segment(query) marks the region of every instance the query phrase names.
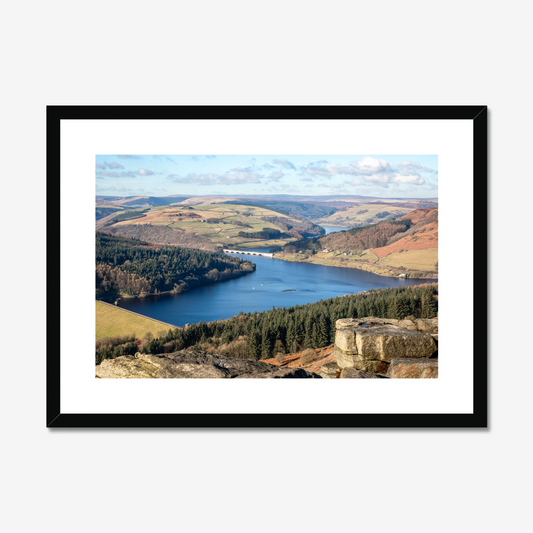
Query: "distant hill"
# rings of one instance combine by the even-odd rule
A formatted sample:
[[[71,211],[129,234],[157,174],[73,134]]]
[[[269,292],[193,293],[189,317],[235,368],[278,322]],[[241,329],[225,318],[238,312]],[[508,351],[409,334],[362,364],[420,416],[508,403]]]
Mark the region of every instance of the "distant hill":
[[[271,209],[280,211],[286,214],[305,218],[313,220],[323,217],[328,217],[337,211],[336,207],[291,201],[284,201],[266,200],[262,201],[258,200],[254,201],[248,200],[248,205],[263,206]],[[230,204],[236,204],[243,203],[242,201],[232,200],[223,203]]]
[[[402,250],[406,252],[415,250],[438,249],[438,209],[418,209],[399,219],[397,222],[407,219],[411,220],[411,226],[408,231],[395,235],[395,238],[391,238],[386,246],[373,248],[372,251],[381,259],[389,254],[398,253]]]
[[[280,259],[292,261],[317,263],[327,265],[361,269],[381,275],[436,278],[438,274],[438,208],[425,208],[414,210],[395,220],[386,220],[382,222],[344,231],[335,232],[323,237],[292,243],[285,246],[282,253],[275,255]]]
[[[181,202],[187,199],[187,197],[163,197],[165,198],[157,197],[143,197],[128,201],[127,201],[122,204],[123,206],[136,207],[149,207],[164,206],[172,204]]]
[[[329,249],[340,250],[361,251],[386,246],[391,238],[395,235],[406,232],[411,227],[411,221],[407,219],[400,219],[397,221],[386,221],[379,223],[345,231],[332,233],[320,239],[320,244],[324,247]]]
[[[109,216],[109,215],[116,214],[119,210],[120,212],[120,208],[104,207],[96,207],[95,210],[95,220],[97,221]]]
[[[174,196],[161,197],[145,196],[132,196],[128,197],[108,196],[96,196],[96,206],[112,206],[135,207],[154,207],[170,205],[170,204],[183,202],[190,197]]]
[[[315,221],[320,224],[347,227],[358,227],[381,222],[386,219],[395,219],[400,217],[421,206],[419,204],[411,202],[397,203],[373,202],[368,202],[355,205],[348,205],[337,210],[332,214]]]
[[[128,207],[123,202],[121,211],[116,214],[112,214],[97,221],[97,226],[110,233],[127,237],[134,237],[148,242],[160,244],[172,244],[211,250],[227,248],[280,247],[288,242],[303,240],[307,237],[324,234],[324,229],[303,218],[290,216],[261,205],[210,203],[194,205],[186,203],[142,208]]]

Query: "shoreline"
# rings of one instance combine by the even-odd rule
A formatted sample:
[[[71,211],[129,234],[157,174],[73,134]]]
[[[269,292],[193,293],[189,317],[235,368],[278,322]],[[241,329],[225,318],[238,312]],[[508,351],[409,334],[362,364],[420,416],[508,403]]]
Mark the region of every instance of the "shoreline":
[[[318,260],[313,261],[305,260],[294,260],[281,257],[282,254],[276,253],[271,258],[294,263],[317,264],[323,266],[338,268],[344,268],[360,270],[381,276],[390,278],[415,279],[433,280],[438,281],[438,277],[430,277],[422,276],[412,277],[408,275],[410,271],[399,271],[401,274],[392,274],[375,271],[370,268],[364,268],[355,264],[355,261],[350,261],[351,264],[347,265],[335,264],[331,264],[320,262],[321,259],[327,261],[332,259],[328,258],[317,258]],[[405,273],[405,277],[400,275]],[[306,259],[309,257],[305,255]]]
[[[176,296],[198,287],[238,278],[256,271],[256,267],[251,271],[239,271],[235,274],[231,274],[223,279],[209,280],[204,276],[196,279],[197,283],[190,284],[191,280],[184,282],[176,292],[176,290],[164,291],[156,293],[149,293],[141,295],[115,294],[114,296],[100,297],[95,298],[96,301],[101,301],[105,303],[109,301],[118,301],[121,299],[140,299],[155,296]],[[181,288],[186,285],[186,288]]]

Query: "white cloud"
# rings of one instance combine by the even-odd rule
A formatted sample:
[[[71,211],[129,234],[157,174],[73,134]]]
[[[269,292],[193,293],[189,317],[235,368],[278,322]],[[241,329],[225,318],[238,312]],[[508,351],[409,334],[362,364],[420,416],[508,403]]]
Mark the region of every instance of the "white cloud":
[[[105,160],[103,164],[99,163],[96,163],[96,168],[99,169],[109,169],[114,170],[118,169],[122,169],[126,168],[122,165],[118,163],[114,162],[109,163]]]
[[[171,174],[166,178],[176,183],[185,184],[193,184],[209,186],[216,185],[231,185],[253,183],[261,183],[262,176],[252,172],[247,173],[243,172],[236,172],[230,171],[223,174],[214,174],[210,173],[206,174],[189,174],[185,177],[181,177],[177,175]]]
[[[396,175],[392,178],[391,183],[401,183],[417,185],[422,185],[426,182],[425,181],[424,179],[417,175]]]
[[[138,174],[141,176],[149,176],[154,175],[157,173],[153,171],[148,169],[141,168],[138,170]]]
[[[273,162],[275,164],[280,165],[284,168],[295,170],[296,170],[296,166],[293,163],[286,159],[274,159]]]
[[[420,172],[436,172],[431,169],[427,169],[418,163],[410,161],[406,161],[396,167],[392,166],[384,159],[373,158],[368,156],[358,160],[351,161],[349,165],[331,164],[324,161],[311,163],[302,168],[306,174],[313,176],[319,176],[330,178],[339,175],[345,175],[358,176],[352,180],[351,184],[358,186],[366,183],[385,188],[394,183],[401,184],[407,184],[419,186],[425,184],[425,180],[420,176]]]
[[[371,157],[366,157],[358,161],[351,161],[359,175],[372,175],[378,173],[387,173],[392,171],[391,167],[387,161],[383,159],[375,159]]]
[[[97,172],[96,177],[99,178],[104,178],[108,177],[115,178],[119,178],[124,177],[129,178],[133,178],[137,177],[138,174],[136,172],[126,171],[117,172],[111,171],[99,171],[101,172]]]
[[[408,169],[413,169],[422,172],[431,173],[435,174],[438,172],[435,170],[427,167],[423,167],[419,162],[411,161],[405,161],[401,163],[397,166],[402,167]]]
[[[280,171],[274,171],[268,176],[268,180],[277,182],[286,175],[282,172]]]
[[[143,177],[157,175],[161,173],[156,172],[149,169],[141,168],[136,171],[128,171],[124,170],[120,171],[110,170],[101,170],[102,168],[115,169],[125,169],[122,165],[115,163],[110,163],[104,162],[104,165],[96,164],[96,178],[100,179],[109,178],[135,178],[139,176]]]

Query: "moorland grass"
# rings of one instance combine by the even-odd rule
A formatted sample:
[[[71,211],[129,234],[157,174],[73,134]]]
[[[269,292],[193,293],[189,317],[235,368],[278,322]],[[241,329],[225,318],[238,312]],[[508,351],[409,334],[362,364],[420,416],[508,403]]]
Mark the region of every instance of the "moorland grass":
[[[148,333],[151,333],[156,339],[160,333],[166,334],[170,328],[176,327],[168,324],[139,315],[118,307],[100,301],[96,301],[96,317],[95,340],[105,337],[112,337],[133,334],[134,332],[136,338],[141,339]]]

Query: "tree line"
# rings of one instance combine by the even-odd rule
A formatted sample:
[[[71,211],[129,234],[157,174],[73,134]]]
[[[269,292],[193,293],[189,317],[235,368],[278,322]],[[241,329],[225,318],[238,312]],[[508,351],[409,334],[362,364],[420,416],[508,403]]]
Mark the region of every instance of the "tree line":
[[[96,283],[97,297],[105,297],[106,293],[110,295],[121,292],[137,295],[170,291],[179,292],[190,285],[194,286],[206,282],[215,281],[254,271],[256,265],[250,261],[219,253],[208,252],[187,248],[151,245],[139,240],[113,236],[96,232]]]
[[[276,239],[280,239],[285,238],[290,236],[286,234],[277,229],[264,228],[260,231],[253,232],[249,232],[239,231],[238,236],[242,238],[253,239],[267,240]]]

